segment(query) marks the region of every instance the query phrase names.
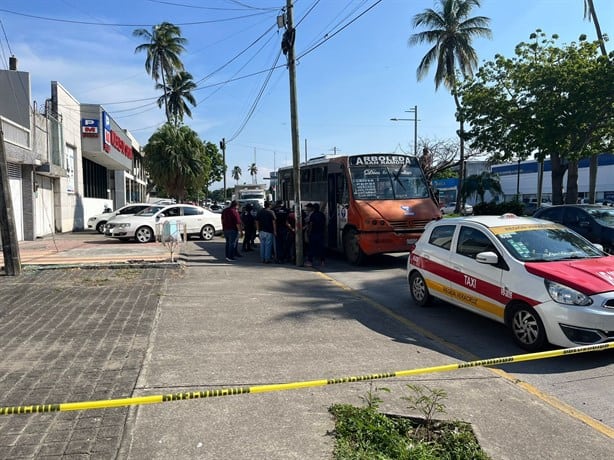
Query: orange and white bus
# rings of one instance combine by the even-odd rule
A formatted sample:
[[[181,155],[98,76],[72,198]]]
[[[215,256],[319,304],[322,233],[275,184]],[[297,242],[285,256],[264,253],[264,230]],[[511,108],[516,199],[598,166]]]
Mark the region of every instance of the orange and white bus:
[[[352,264],[361,264],[366,256],[383,253],[408,251],[422,233],[427,223],[441,218],[441,213],[416,157],[396,154],[365,154],[350,156],[325,156],[312,159],[300,165],[301,209],[309,202],[317,202],[327,218],[327,248],[342,251]],[[277,179],[277,197],[292,207],[294,202],[293,167],[279,168]]]

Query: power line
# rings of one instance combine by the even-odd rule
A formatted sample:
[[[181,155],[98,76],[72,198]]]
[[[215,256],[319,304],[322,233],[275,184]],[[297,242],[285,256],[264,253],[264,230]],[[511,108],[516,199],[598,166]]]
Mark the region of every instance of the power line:
[[[84,21],[47,17],[17,12],[0,8],[0,12],[6,13],[29,18],[47,21],[65,23],[85,25],[105,26],[112,27],[154,27],[156,24],[137,24],[107,23]],[[258,12],[250,14],[228,18],[181,23],[176,23],[177,26],[185,26],[218,23],[226,22],[258,16],[265,14],[267,12]]]
[[[227,8],[204,6],[200,6],[167,1],[157,0],[145,0],[153,3],[164,4],[172,6],[176,6],[194,9],[216,10],[223,11],[239,11],[243,9],[257,10],[266,11],[277,10],[279,7],[270,7],[260,8],[248,5],[245,5],[239,2],[231,2],[242,6],[242,8]]]
[[[226,142],[232,142],[243,130],[255,111],[256,107],[262,96],[270,80],[272,74],[281,55],[282,51],[280,49],[276,58],[274,64],[271,68],[259,92],[241,126]]]

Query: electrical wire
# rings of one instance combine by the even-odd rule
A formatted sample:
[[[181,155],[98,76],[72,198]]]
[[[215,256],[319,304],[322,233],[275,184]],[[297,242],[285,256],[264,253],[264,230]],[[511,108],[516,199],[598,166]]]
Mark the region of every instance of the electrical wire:
[[[107,23],[83,21],[47,17],[22,13],[0,8],[0,12],[6,13],[29,18],[47,21],[73,24],[88,25],[114,27],[154,27],[156,24],[141,24],[119,23]],[[209,20],[180,23],[176,23],[177,26],[185,26],[218,23],[226,22],[258,16],[265,14],[267,12],[259,12],[250,14],[228,18]]]
[[[267,86],[273,72],[282,53],[281,48],[278,53],[274,63],[269,72],[260,90],[249,111],[243,122],[238,130],[226,141],[227,143],[231,142],[238,137],[245,127],[253,115],[260,100]]]
[[[204,6],[191,5],[175,2],[166,1],[158,0],[145,0],[153,3],[164,4],[172,6],[176,6],[195,9],[215,10],[224,11],[240,11],[241,9],[262,10],[277,10],[277,7],[260,8],[248,5],[244,5],[238,2],[232,2],[243,7],[242,9],[236,8],[227,8]]]

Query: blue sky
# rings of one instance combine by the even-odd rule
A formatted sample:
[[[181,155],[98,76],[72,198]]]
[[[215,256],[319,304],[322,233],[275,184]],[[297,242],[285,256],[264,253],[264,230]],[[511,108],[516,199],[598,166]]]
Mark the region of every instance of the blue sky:
[[[269,73],[279,54],[282,32],[275,23],[286,0],[180,0],[170,1],[136,0],[89,2],[73,0],[1,0],[0,5],[0,62],[7,69],[10,54],[17,56],[19,70],[31,72],[32,94],[39,108],[50,95],[50,81],[58,81],[80,102],[102,104],[122,127],[130,130],[143,145],[164,119],[164,112],[154,103],[159,95],[144,68],[145,55],[133,51],[143,40],[132,35],[134,28],[148,28],[165,20],[179,25],[187,41],[183,62],[200,87],[194,93],[199,105],[192,109],[193,118],[185,120],[206,142],[227,139],[227,162],[229,170],[238,165],[243,171],[241,182],[252,182],[246,169],[256,161],[261,179],[274,169],[292,162],[288,74],[283,53],[276,64],[282,66]],[[409,47],[407,41],[412,33],[412,16],[435,4],[430,0],[295,0],[298,105],[301,158],[337,153],[348,154],[375,152],[413,152],[414,122],[405,121],[390,122],[390,118],[414,118],[407,110],[418,106],[418,137],[433,140],[454,139],[456,127],[453,99],[442,87],[436,92],[432,74],[418,83],[415,71],[428,46]],[[473,44],[481,61],[492,60],[497,53],[512,57],[515,46],[538,28],[560,36],[559,44],[575,41],[582,32],[595,39],[594,25],[583,19],[583,0],[482,0],[482,6],[473,13],[491,18],[492,39],[477,38]],[[612,36],[614,28],[614,1],[594,0],[603,32]]]

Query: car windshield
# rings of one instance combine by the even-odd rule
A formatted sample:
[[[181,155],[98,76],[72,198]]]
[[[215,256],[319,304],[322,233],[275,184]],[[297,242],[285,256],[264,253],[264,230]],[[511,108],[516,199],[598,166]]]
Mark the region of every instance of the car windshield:
[[[136,216],[151,216],[153,215],[162,209],[163,209],[167,206],[154,205],[149,207],[148,207],[137,213]]]
[[[600,223],[607,226],[614,227],[614,209],[602,208],[586,208],[587,212]]]
[[[499,240],[514,258],[524,262],[547,261],[553,261],[602,257],[604,253],[580,236],[566,228],[558,226],[520,226],[512,229],[504,229],[499,232],[497,228],[492,229]]]

